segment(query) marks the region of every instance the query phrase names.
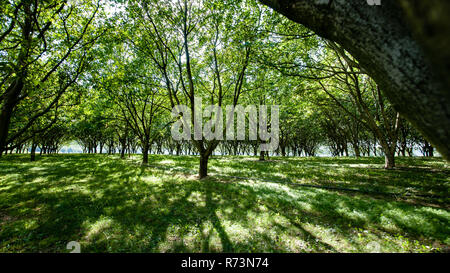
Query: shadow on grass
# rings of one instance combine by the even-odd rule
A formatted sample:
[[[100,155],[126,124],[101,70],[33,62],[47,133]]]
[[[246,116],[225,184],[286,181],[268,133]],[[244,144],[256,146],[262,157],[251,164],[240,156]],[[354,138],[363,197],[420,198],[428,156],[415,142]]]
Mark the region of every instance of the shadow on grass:
[[[271,183],[226,180],[212,177],[199,181],[186,174],[167,173],[173,166],[188,170],[198,162],[193,156],[180,158],[161,156],[151,156],[152,162],[169,168],[141,167],[113,156],[97,155],[80,155],[46,156],[31,164],[24,156],[13,155],[0,159],[0,215],[1,219],[0,252],[64,252],[68,241],[80,241],[83,252],[313,252],[366,251],[365,246],[373,240],[381,242],[385,251],[417,251],[423,248],[429,251],[437,245],[441,248],[449,243],[449,212],[443,209],[412,205],[407,203],[382,200],[356,194],[347,194],[316,189],[302,189]],[[227,172],[239,167],[236,162],[223,158],[214,158],[211,165]],[[276,172],[276,164],[267,163],[265,172]],[[321,165],[319,160],[311,160],[304,163]],[[240,169],[252,168],[242,163]],[[342,179],[349,177],[343,173]]]

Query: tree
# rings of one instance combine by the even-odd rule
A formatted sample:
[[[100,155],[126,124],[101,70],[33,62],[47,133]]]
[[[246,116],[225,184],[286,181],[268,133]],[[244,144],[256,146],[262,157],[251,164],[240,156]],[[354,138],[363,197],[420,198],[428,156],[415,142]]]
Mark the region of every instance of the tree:
[[[210,104],[220,107],[228,102],[232,105],[237,105],[244,84],[246,80],[245,74],[251,58],[255,30],[259,17],[259,13],[252,13],[249,6],[245,2],[237,1],[231,1],[227,7],[220,1],[213,1],[207,2],[182,0],[171,2],[149,1],[138,1],[128,7],[130,16],[134,20],[135,28],[133,44],[151,59],[160,72],[161,78],[168,95],[171,107],[178,105],[187,105],[193,114],[198,105],[195,101],[195,97],[204,97]],[[208,159],[220,142],[216,140],[208,140],[201,136],[192,140],[200,155],[199,177],[203,178],[207,176]],[[242,21],[235,20],[233,8],[241,8]],[[194,114],[190,121],[194,126]]]
[[[336,42],[341,45],[357,59],[366,72],[376,81],[395,108],[415,126],[419,129],[424,136],[432,142],[445,158],[450,159],[450,124],[449,109],[450,105],[448,69],[443,63],[448,63],[448,54],[447,49],[449,45],[447,31],[435,31],[427,33],[424,26],[429,25],[435,29],[449,30],[449,23],[445,11],[449,10],[449,3],[442,0],[434,1],[438,6],[429,3],[416,5],[416,1],[409,0],[383,1],[381,6],[370,6],[365,1],[355,0],[340,1],[290,0],[259,0],[265,4],[296,22],[304,25],[314,31],[322,37]],[[405,21],[405,14],[414,27],[415,31],[411,31]],[[413,37],[413,32],[417,33],[420,41],[427,41],[422,44]],[[425,7],[425,17],[420,7]],[[432,13],[433,9],[440,11]],[[432,43],[438,40],[442,43]],[[443,54],[446,58],[439,58]],[[430,35],[433,39],[427,40]],[[431,14],[437,14],[434,18]]]
[[[31,127],[37,119],[51,110],[57,103],[60,98],[76,81],[85,68],[90,55],[89,50],[102,33],[99,28],[94,28],[94,20],[100,8],[100,2],[94,3],[87,1],[69,4],[65,1],[25,1],[2,2],[7,5],[1,15],[0,52],[0,60],[2,68],[0,80],[0,156],[7,145],[13,141]],[[43,91],[52,90],[45,98],[46,105],[35,111],[17,134],[12,136],[8,136],[11,119],[18,104],[25,99]]]
[[[318,82],[323,90],[330,98],[335,105],[343,110],[350,118],[354,119],[354,124],[360,123],[373,132],[380,144],[385,155],[385,168],[388,169],[395,167],[395,152],[397,147],[398,133],[401,121],[399,113],[393,110],[382,94],[379,86],[374,83],[372,79],[359,70],[357,62],[341,50],[334,45],[332,45],[335,55],[332,65],[328,65],[329,69],[333,71],[333,76],[327,80],[319,80]],[[353,138],[358,138],[356,134]],[[354,147],[358,146],[354,144]]]
[[[142,163],[147,165],[148,161],[148,155],[151,144],[160,136],[160,132],[171,123],[162,117],[161,112],[169,109],[165,106],[167,102],[162,89],[156,82],[151,73],[152,69],[142,63],[142,59],[136,59],[126,64],[125,70],[120,73],[117,69],[111,73],[112,76],[106,80],[109,84],[105,87],[112,99],[111,102],[120,109],[120,119],[125,121],[127,127],[131,128],[140,141],[143,158]],[[119,81],[120,85],[111,83]],[[116,65],[120,68],[120,63]],[[123,77],[117,76],[122,75]]]

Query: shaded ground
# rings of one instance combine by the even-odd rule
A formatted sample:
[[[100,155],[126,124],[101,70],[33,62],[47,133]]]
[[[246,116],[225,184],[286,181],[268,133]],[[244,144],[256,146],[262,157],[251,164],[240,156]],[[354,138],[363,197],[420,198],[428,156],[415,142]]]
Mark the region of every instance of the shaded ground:
[[[214,157],[210,163],[211,174],[221,174],[200,181],[195,178],[198,161],[196,157],[150,156],[150,166],[140,166],[138,156],[121,161],[117,156],[96,155],[56,155],[39,157],[37,162],[29,163],[27,155],[9,155],[0,159],[0,252],[67,252],[66,245],[69,241],[80,241],[82,252],[335,252],[365,252],[379,249],[388,252],[419,252],[446,251],[450,242],[450,213],[448,209],[449,170],[442,159],[398,158],[399,170],[387,171],[382,169],[382,158],[276,158],[267,162],[259,162],[250,157]],[[332,186],[395,193],[398,197],[387,197],[359,193],[299,187],[284,182]]]

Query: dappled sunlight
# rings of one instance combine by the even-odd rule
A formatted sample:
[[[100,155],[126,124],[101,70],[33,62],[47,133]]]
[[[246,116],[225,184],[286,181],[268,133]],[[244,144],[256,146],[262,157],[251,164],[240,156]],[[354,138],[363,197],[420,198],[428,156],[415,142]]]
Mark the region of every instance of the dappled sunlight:
[[[174,165],[175,163],[175,161],[171,160],[162,160],[164,161],[160,161],[159,164],[166,165]]]
[[[153,175],[148,175],[150,176],[145,176],[140,178],[141,180],[142,181],[149,185],[153,185],[157,184],[161,182],[161,178],[157,176]]]
[[[206,198],[203,193],[196,191],[194,193],[193,191],[187,199],[187,201],[191,202],[192,203],[196,206],[200,207],[204,207],[206,206],[206,202],[205,198]]]
[[[111,227],[113,223],[113,219],[112,219],[108,217],[104,217],[102,216],[93,223],[91,223],[88,221],[83,223],[82,225],[86,230],[87,228],[87,234],[85,235],[85,239],[89,241],[92,241],[98,238],[94,238],[103,235],[108,239],[108,237],[105,233],[105,231]]]
[[[448,225],[450,214],[447,209],[430,206],[417,206],[400,200],[375,198],[369,195],[295,186],[283,182],[283,178],[271,174],[275,164],[287,172],[282,172],[290,181],[308,183],[308,179],[295,174],[295,168],[303,175],[320,177],[320,169],[297,167],[290,162],[307,162],[307,160],[286,160],[285,164],[267,163],[263,167],[255,160],[247,166],[243,158],[240,167],[234,166],[237,162],[215,159],[210,164],[225,176],[212,176],[200,181],[195,174],[197,158],[189,156],[183,158],[156,156],[149,167],[131,164],[129,160],[122,161],[115,157],[82,156],[72,155],[68,156],[40,158],[41,168],[27,162],[8,163],[0,160],[0,164],[17,164],[18,168],[1,168],[0,173],[3,178],[0,190],[1,241],[0,251],[48,251],[65,252],[65,243],[74,240],[79,241],[84,252],[329,252],[342,251],[347,252],[368,251],[366,245],[374,240],[380,243],[382,251],[428,251],[448,245],[450,231]],[[388,189],[394,191],[398,188],[394,176],[403,172],[392,173],[379,170],[379,177],[394,180],[389,188],[376,178],[364,180],[368,173],[354,176],[353,170],[360,167],[340,168],[330,179],[340,184],[345,182],[354,187],[375,183],[383,190]],[[193,166],[193,174],[177,173],[173,170],[157,167],[165,161],[182,162],[183,167]],[[437,191],[448,186],[437,181],[447,181],[446,175],[438,173],[433,189]],[[419,192],[426,186],[416,187],[418,177],[406,175],[406,183]],[[250,179],[227,177],[231,172],[238,171],[241,175]],[[262,172],[253,176],[255,169]],[[428,173],[420,173],[424,178]],[[370,168],[369,173],[377,171]]]

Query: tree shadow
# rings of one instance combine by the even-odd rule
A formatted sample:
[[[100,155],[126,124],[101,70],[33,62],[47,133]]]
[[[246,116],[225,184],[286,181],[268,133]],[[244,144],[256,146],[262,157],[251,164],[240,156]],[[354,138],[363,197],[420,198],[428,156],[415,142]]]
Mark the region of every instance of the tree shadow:
[[[334,241],[333,236],[351,246],[354,251],[364,251],[363,244],[355,239],[357,229],[369,229],[372,237],[381,239],[399,234],[412,240],[447,242],[450,232],[448,226],[449,214],[447,210],[415,206],[402,202],[378,199],[367,195],[343,193],[264,182],[252,182],[211,177],[203,180],[191,180],[167,169],[161,169],[137,165],[104,156],[74,156],[47,157],[36,163],[25,162],[21,157],[9,162],[1,169],[0,214],[11,217],[1,223],[0,238],[0,250],[6,252],[65,252],[66,243],[70,241],[80,241],[83,252],[326,252],[342,251],[343,247]],[[162,162],[168,158],[156,157],[156,161]]]

